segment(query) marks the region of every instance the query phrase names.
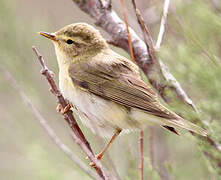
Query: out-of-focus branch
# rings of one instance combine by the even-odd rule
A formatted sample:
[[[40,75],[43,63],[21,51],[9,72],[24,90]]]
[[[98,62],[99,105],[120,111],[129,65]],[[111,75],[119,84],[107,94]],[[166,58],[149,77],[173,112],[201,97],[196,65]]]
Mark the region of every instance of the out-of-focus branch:
[[[126,8],[125,10],[124,0],[121,0],[121,2],[123,13],[124,20],[126,27],[127,34],[128,38],[128,43],[130,55],[132,61],[136,61],[135,60],[133,49],[131,38],[129,26],[128,21],[126,14]]]
[[[154,145],[155,151],[154,151],[156,155],[154,156],[155,158],[155,168],[158,173],[158,174],[162,180],[172,180],[173,173],[169,173],[168,169],[166,164],[171,165],[170,162],[170,154],[166,140],[165,132],[164,132],[159,128],[155,128],[154,131],[154,137],[155,141]],[[170,152],[173,153],[173,151]]]
[[[27,106],[27,107],[33,115],[40,123],[41,125],[45,130],[49,136],[54,142],[70,159],[80,168],[91,177],[94,179],[100,180],[101,178],[95,173],[79,159],[76,155],[72,153],[70,149],[64,144],[60,140],[44,118],[36,108],[31,102],[24,92],[19,86],[17,82],[10,72],[2,65],[0,65],[0,68],[6,80],[8,81],[12,88],[14,88],[16,91],[20,96],[23,101]]]
[[[150,156],[150,160],[153,171],[155,169],[154,158],[154,142],[153,144],[154,138],[153,127],[150,126],[148,129],[149,131],[149,148],[150,154],[149,152]]]
[[[107,179],[107,173],[103,166],[101,164],[96,158],[89,144],[81,130],[78,125],[73,115],[71,109],[64,114],[64,118],[68,124],[71,129],[73,133],[73,137],[75,141],[80,147],[90,160],[92,162],[95,164],[95,169],[98,175],[103,179]],[[58,101],[64,109],[67,105],[67,103],[62,95],[58,89],[56,84],[54,80],[51,72],[47,67],[42,56],[34,46],[33,48],[32,48],[36,55],[42,67],[43,68],[41,72],[45,76],[51,87],[51,92],[56,96]]]
[[[144,149],[143,144],[143,134],[144,134],[143,130],[140,130],[139,141],[140,141],[140,145],[139,149],[140,153],[140,163],[139,167],[140,171],[140,180],[143,180],[144,178],[144,162],[143,147]]]
[[[170,4],[170,0],[166,0],[164,1],[163,16],[162,14],[160,29],[157,40],[155,47],[156,50],[159,50],[162,42],[163,37],[165,30],[166,20],[168,12],[169,4]]]
[[[151,54],[153,54],[151,48],[147,47],[144,41],[138,37],[134,30],[130,28],[130,32],[134,55],[137,63],[147,77],[152,86],[156,89],[160,96],[168,103],[180,103],[183,105],[188,105],[185,107],[192,107],[196,111],[195,105],[182,88],[179,83],[175,78],[169,71],[167,67],[161,62],[155,60]],[[129,52],[128,40],[126,26],[115,12],[111,9],[106,8],[102,8],[98,0],[94,0],[92,6],[89,1],[81,0],[72,0],[81,10],[88,14],[96,20],[95,24],[103,28],[107,32],[108,32],[114,42],[114,44],[120,47]],[[210,153],[212,151],[220,157],[218,158],[211,158],[209,159],[211,163],[214,167],[218,167],[220,169],[219,172],[221,175],[221,169],[219,165],[221,161],[221,152],[219,148],[219,143],[215,141],[215,139],[211,137],[207,138],[203,138],[198,136],[195,136],[199,141],[204,152]],[[198,118],[191,119],[204,127],[204,123]]]
[[[136,6],[135,0],[132,0],[133,7],[134,7],[137,19],[143,33],[144,40],[147,48],[148,54],[149,52],[149,57],[152,62],[157,70],[155,70],[155,73],[160,73],[160,75],[161,77],[162,75],[164,79],[163,81],[167,80],[166,81],[165,85],[164,83],[160,85],[162,89],[157,89],[162,98],[168,103],[170,102],[170,99],[168,98],[166,93],[164,93],[164,90],[168,88],[174,87],[173,92],[174,93],[180,98],[184,101],[182,102],[189,104],[195,111],[196,109],[196,108],[192,101],[190,100],[180,85],[172,75],[172,74],[169,73],[168,69],[164,68],[166,67],[163,63],[158,61],[157,56],[156,58],[155,50],[151,34],[150,33],[149,29],[145,23],[139,11]],[[162,79],[162,77],[161,78],[161,79],[156,79],[156,81],[162,81]],[[166,84],[166,83],[169,83],[171,84]],[[150,78],[149,81],[151,82]]]
[[[219,16],[221,13],[221,6],[219,0],[207,0],[207,1],[210,5],[216,14],[217,13]]]

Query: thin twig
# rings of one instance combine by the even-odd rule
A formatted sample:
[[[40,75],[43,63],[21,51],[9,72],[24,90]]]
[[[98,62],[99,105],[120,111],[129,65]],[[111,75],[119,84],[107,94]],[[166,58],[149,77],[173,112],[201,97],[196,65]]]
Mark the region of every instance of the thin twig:
[[[139,10],[137,9],[136,5],[135,0],[132,0],[132,3],[136,14],[137,20],[143,33],[144,40],[149,53],[150,59],[156,63],[158,62],[155,54],[155,48],[154,50],[153,40],[148,27],[147,26],[144,21]]]
[[[29,110],[33,115],[40,123],[41,125],[45,130],[49,136],[54,142],[70,159],[80,168],[91,177],[94,179],[100,180],[101,178],[96,174],[89,168],[74,154],[71,151],[66,145],[62,143],[53,130],[50,126],[45,119],[31,102],[30,100],[24,92],[19,86],[18,83],[9,71],[2,65],[0,65],[0,68],[6,80],[8,81],[12,88],[14,88],[21,98],[26,105]]]
[[[170,0],[166,0],[164,1],[163,16],[162,14],[160,29],[157,40],[155,47],[155,50],[159,50],[162,42],[163,37],[165,30],[166,20],[168,12],[169,4],[170,4]]]
[[[110,10],[112,9],[112,0],[107,0],[106,7],[109,11]]]
[[[130,55],[132,61],[135,61],[133,50],[133,48],[131,38],[129,27],[128,20],[127,18],[125,5],[124,0],[121,0],[122,10],[123,8],[123,14],[124,20],[126,27],[128,39],[128,43],[129,47]]]
[[[150,154],[149,152],[150,156],[150,160],[153,171],[155,169],[154,162],[154,140],[153,131],[153,127],[149,126],[149,148]]]
[[[81,141],[79,137],[77,137],[75,133],[72,131],[70,131],[71,135],[75,141],[77,145],[78,144],[80,146],[83,151],[87,156],[90,160],[92,162],[96,165],[95,166],[96,171],[100,173],[100,172],[103,173],[103,177],[100,178],[104,179],[108,179],[106,180],[110,179],[108,177],[109,175],[104,171],[106,171],[102,165],[100,161],[99,162],[95,156],[94,156],[93,152],[89,151],[86,145]]]
[[[98,0],[100,4],[101,8],[105,8],[105,4],[103,0]]]
[[[74,136],[73,136],[76,142],[81,148],[86,155],[87,155],[91,162],[93,162],[95,165],[95,169],[97,173],[102,179],[106,179],[107,175],[107,174],[104,169],[100,162],[96,159],[92,150],[89,144],[81,130],[78,125],[73,115],[71,110],[64,114],[64,118],[72,130]],[[51,72],[47,67],[44,61],[43,57],[34,46],[32,48],[36,55],[39,61],[43,68],[41,72],[45,76],[51,87],[53,94],[57,97],[58,101],[64,109],[67,105],[67,103],[62,95],[58,89],[56,84],[52,76]]]
[[[51,92],[57,97],[58,101],[64,109],[67,105],[67,103],[62,95],[58,89],[56,84],[51,73],[52,71],[49,70],[45,64],[44,60],[42,56],[34,46],[33,48],[32,48],[38,58],[39,61],[43,68],[41,71],[41,73],[45,76],[49,83],[51,87]],[[90,146],[84,135],[80,129],[73,115],[71,110],[69,110],[65,115],[67,121],[71,128],[77,135],[87,146],[90,151],[92,151]]]
[[[140,153],[140,167],[139,165],[140,173],[140,180],[143,180],[144,179],[144,175],[143,170],[144,172],[144,165],[143,167],[144,163],[143,148],[143,130],[141,130],[140,133],[139,137],[140,145],[140,149],[139,147]]]

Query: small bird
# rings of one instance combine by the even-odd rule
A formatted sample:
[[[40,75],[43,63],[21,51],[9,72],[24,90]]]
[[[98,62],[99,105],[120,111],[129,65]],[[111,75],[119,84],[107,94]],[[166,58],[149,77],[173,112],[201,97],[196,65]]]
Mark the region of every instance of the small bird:
[[[205,130],[179,116],[175,113],[169,110],[160,103],[155,92],[141,79],[138,66],[134,63],[126,58],[118,54],[111,49],[106,41],[101,35],[99,31],[92,26],[85,23],[76,23],[67,26],[54,33],[40,32],[40,34],[52,40],[55,47],[59,69],[59,87],[64,97],[72,104],[74,112],[78,114],[83,123],[90,128],[95,133],[97,133],[103,137],[112,137],[110,141],[101,153],[97,155],[97,159],[101,159],[104,153],[117,136],[123,131],[143,129],[148,125],[158,125],[178,134],[176,128],[182,128],[206,137],[207,134]]]

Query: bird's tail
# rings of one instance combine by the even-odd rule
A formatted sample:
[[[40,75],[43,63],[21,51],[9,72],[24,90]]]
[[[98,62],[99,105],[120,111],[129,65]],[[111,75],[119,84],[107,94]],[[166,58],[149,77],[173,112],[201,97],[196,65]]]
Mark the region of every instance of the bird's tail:
[[[177,119],[172,119],[168,120],[166,125],[169,126],[175,127],[176,129],[176,127],[185,129],[193,132],[203,136],[207,136],[207,134],[206,130],[186,120],[181,118]]]

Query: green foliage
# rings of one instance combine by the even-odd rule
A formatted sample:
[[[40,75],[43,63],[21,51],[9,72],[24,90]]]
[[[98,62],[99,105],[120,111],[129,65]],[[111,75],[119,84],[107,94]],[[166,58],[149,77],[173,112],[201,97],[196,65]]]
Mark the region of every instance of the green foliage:
[[[171,69],[174,73],[176,77],[192,99],[193,99],[200,111],[200,115],[203,122],[202,124],[207,128],[210,134],[217,142],[221,143],[221,138],[220,134],[221,128],[220,124],[221,94],[220,87],[221,89],[221,78],[220,42],[219,38],[221,35],[221,23],[220,18],[205,2],[197,0],[189,2],[184,7],[182,3],[176,3],[176,8],[177,12],[174,16],[170,17],[171,24],[176,24],[176,25],[169,34],[161,52],[160,56],[168,62],[173,69]],[[211,146],[206,142],[202,140],[200,143],[201,150],[206,150],[214,156],[215,161],[212,165],[217,173],[221,174],[220,170],[217,166],[218,161],[221,157],[221,155],[211,149]],[[176,35],[174,36],[175,31]]]

